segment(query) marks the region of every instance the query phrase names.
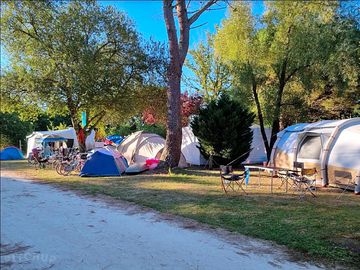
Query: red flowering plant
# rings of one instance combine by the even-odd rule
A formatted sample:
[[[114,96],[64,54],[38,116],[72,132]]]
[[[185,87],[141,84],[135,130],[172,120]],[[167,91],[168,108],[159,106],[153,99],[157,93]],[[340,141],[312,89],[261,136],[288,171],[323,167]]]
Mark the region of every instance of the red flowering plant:
[[[203,99],[200,95],[196,94],[191,95],[186,90],[181,96],[181,114],[182,118],[181,121],[183,127],[189,125],[189,119],[191,115],[198,114],[200,106],[201,106]],[[145,124],[152,125],[166,125],[166,102],[165,100],[163,106],[150,106],[144,110],[142,114],[142,118]]]

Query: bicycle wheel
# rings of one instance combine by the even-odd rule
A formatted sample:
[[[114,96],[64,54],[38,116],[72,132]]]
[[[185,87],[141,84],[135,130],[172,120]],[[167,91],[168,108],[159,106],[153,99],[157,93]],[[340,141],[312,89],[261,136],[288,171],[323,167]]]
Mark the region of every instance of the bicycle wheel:
[[[61,167],[63,168],[62,170],[62,174],[65,176],[71,175],[70,174],[74,169],[74,168],[73,164],[63,164],[65,165]]]
[[[56,164],[55,168],[56,172],[60,175],[62,175],[61,169],[62,163],[60,162]]]

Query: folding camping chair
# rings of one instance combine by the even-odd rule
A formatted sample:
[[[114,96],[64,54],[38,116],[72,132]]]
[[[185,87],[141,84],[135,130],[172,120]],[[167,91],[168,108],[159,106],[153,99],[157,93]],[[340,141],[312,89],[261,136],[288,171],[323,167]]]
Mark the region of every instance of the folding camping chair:
[[[223,189],[225,193],[227,193],[232,190],[232,191],[236,192],[240,190],[241,190],[246,194],[247,194],[243,187],[242,186],[244,182],[249,176],[249,170],[245,170],[244,173],[240,174],[233,174],[233,171],[232,166],[225,166],[221,165],[220,168],[220,172],[221,184]]]
[[[44,157],[40,149],[36,148],[32,149],[32,156],[34,160],[34,164],[35,168],[45,168],[48,161],[48,159]]]
[[[296,190],[300,192],[300,196],[301,198],[305,196],[308,191],[313,197],[317,197],[314,192],[315,190],[316,192],[316,180],[317,172],[316,168],[304,168],[304,163],[298,162],[294,162],[294,170],[288,173],[288,176],[290,180],[291,178],[293,185],[289,188],[293,188]]]

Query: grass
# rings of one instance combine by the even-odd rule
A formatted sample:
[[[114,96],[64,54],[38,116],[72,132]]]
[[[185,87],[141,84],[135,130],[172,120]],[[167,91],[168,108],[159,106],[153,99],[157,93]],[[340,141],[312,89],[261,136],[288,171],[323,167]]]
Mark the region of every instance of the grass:
[[[340,200],[335,200],[340,191],[336,189],[321,189],[317,191],[318,198],[307,197],[300,200],[298,195],[290,193],[285,194],[275,187],[275,194],[270,194],[269,181],[265,176],[259,188],[256,177],[250,179],[250,184],[247,188],[248,196],[241,193],[225,195],[220,188],[218,172],[191,168],[174,170],[171,175],[165,174],[99,178],[83,178],[76,176],[60,176],[52,169],[36,170],[28,166],[24,161],[1,162],[1,170],[7,174],[41,181],[80,191],[86,194],[95,195],[106,195],[155,209],[161,212],[173,214],[193,219],[207,224],[261,239],[270,240],[299,252],[308,259],[324,263],[329,266],[342,265],[356,268],[360,263],[360,197],[350,192],[343,195]]]

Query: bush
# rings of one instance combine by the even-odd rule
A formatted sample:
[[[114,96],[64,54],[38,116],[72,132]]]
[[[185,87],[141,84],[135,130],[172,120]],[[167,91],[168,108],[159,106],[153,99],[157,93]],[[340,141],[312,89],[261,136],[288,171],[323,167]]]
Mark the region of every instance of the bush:
[[[251,128],[255,115],[242,106],[239,102],[230,99],[229,95],[223,94],[216,100],[212,101],[200,109],[199,115],[195,116],[191,122],[191,126],[195,135],[199,138],[200,150],[203,155],[208,158],[212,155],[216,164],[226,164],[240,157],[233,165],[237,165],[244,161],[249,155],[253,135]]]

